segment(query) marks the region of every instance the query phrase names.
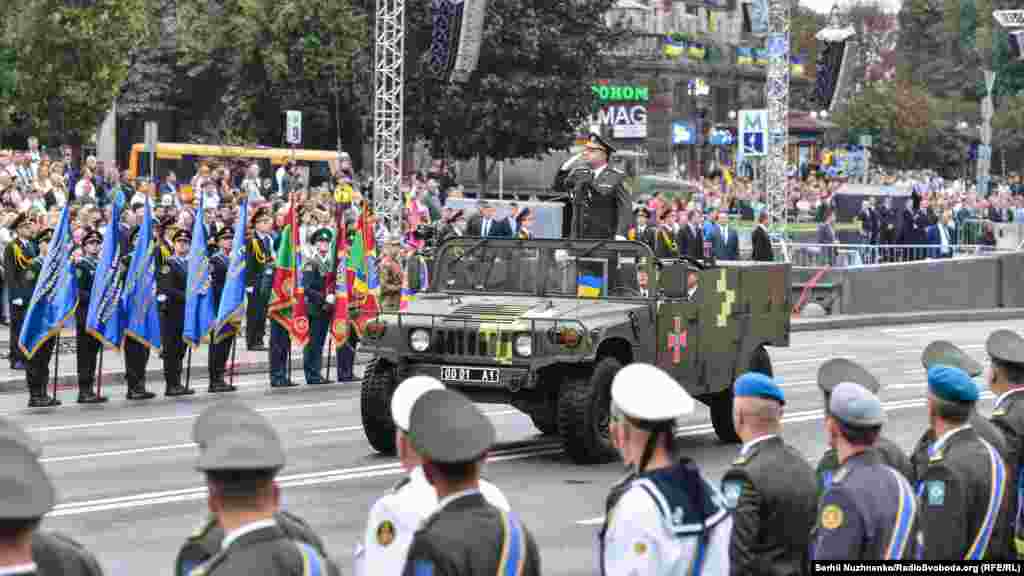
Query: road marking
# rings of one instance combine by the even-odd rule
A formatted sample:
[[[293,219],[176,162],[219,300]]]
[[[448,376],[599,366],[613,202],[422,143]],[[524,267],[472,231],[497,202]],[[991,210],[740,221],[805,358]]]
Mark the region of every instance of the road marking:
[[[363,425],[356,425],[354,426],[345,426],[310,430],[306,432],[306,434],[315,435],[335,433],[359,431],[363,430]],[[493,411],[482,412],[486,416],[501,416],[515,414],[521,414],[525,416],[525,414],[516,409],[511,409],[507,410]]]

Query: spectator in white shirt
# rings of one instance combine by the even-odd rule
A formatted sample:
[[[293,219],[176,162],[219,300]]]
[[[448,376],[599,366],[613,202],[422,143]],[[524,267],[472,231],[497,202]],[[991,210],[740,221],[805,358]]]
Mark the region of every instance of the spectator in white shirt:
[[[93,174],[91,168],[85,167],[82,171],[81,176],[75,186],[74,196],[78,201],[91,200],[95,203],[98,199],[96,190],[92,180]]]

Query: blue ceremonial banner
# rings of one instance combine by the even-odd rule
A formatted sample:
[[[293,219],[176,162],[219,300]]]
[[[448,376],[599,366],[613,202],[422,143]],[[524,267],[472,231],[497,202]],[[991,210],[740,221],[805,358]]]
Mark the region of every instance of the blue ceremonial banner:
[[[39,271],[36,285],[24,319],[18,342],[20,348],[28,358],[32,357],[46,341],[58,334],[68,319],[74,314],[78,304],[78,288],[77,275],[71,261],[71,254],[74,244],[70,229],[69,207],[65,204],[58,227],[50,242],[47,254]]]
[[[104,236],[104,241],[90,296],[86,326],[87,331],[106,346],[120,348],[124,336],[125,320],[124,311],[121,306],[121,296],[123,269],[120,238],[120,215],[123,208],[124,198],[118,189],[112,211],[112,217]]]
[[[188,268],[183,339],[193,347],[197,347],[201,342],[209,340],[209,334],[213,324],[216,311],[214,307],[214,295],[212,289],[212,277],[208,253],[208,244],[205,223],[205,202],[202,195],[200,205],[195,219],[192,234],[192,242],[188,258]]]
[[[159,350],[161,346],[160,320],[156,300],[157,287],[156,278],[156,252],[158,245],[154,237],[152,214],[148,197],[145,205],[144,218],[138,234],[122,295],[123,312],[126,316],[125,337],[133,339],[149,348]]]
[[[245,233],[247,218],[247,202],[243,201],[240,207],[240,212],[236,223],[229,262],[229,267],[216,318],[214,337],[214,342],[219,342],[237,333],[242,317],[245,312],[245,298],[246,248]]]

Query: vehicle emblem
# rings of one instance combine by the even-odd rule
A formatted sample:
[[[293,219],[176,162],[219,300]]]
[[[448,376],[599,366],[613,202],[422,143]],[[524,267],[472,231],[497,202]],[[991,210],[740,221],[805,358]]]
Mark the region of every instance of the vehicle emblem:
[[[673,353],[672,359],[673,365],[678,365],[681,361],[681,351],[687,347],[687,331],[682,329],[682,321],[681,317],[677,316],[673,318],[674,332],[668,333],[668,350]]]

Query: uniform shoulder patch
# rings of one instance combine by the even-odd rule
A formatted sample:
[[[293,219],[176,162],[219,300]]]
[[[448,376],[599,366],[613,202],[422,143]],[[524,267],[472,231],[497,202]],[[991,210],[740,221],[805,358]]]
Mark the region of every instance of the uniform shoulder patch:
[[[161,269],[161,273],[164,274],[169,274],[171,269],[169,265],[165,264]]]
[[[376,530],[376,541],[380,546],[385,547],[389,545],[394,541],[396,534],[396,530],[394,524],[389,520],[383,520],[378,526]]]
[[[928,504],[931,506],[940,506],[944,505],[945,489],[945,482],[940,480],[930,480],[932,481],[927,481],[925,489],[927,494]]]
[[[742,493],[743,482],[739,480],[729,480],[722,483],[724,500],[727,507],[731,509],[735,508]]]
[[[842,508],[835,504],[829,504],[823,508],[821,516],[821,524],[823,528],[830,530],[834,530],[842,526],[844,520],[844,516]]]

